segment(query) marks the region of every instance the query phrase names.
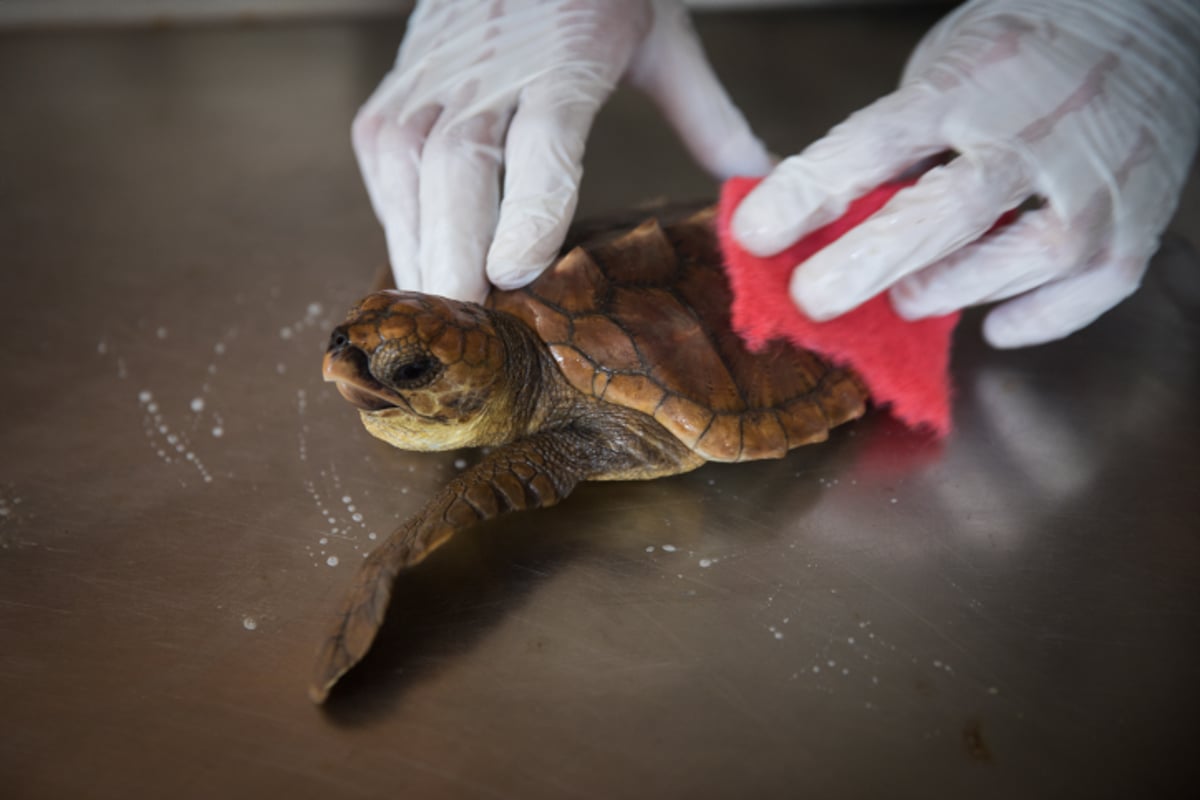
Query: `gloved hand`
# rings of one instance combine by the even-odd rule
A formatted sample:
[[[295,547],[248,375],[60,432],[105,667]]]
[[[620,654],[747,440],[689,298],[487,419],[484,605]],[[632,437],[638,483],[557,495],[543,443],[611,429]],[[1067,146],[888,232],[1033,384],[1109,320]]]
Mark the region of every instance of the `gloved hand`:
[[[384,227],[397,286],[478,302],[487,294],[487,280],[509,289],[530,282],[553,260],[563,240],[576,205],[585,140],[595,114],[622,76],[654,98],[699,162],[721,178],[736,174],[766,174],[772,163],[717,80],[681,5],[675,0],[507,0],[503,3],[474,0],[423,0],[412,15],[395,66],[357,115],[353,128],[353,144],[375,212]]]
[[[1016,347],[1057,339],[1083,327],[1136,290],[1186,179],[1200,124],[1200,4],[1190,0],[977,0],[955,10],[928,34],[911,57],[898,90],[853,115],[798,155],[784,161],[742,204],[732,222],[733,235],[756,255],[771,255],[841,214],[851,200],[931,156],[952,149],[959,157],[928,172],[872,218],[812,258],[793,274],[790,293],[805,313],[818,320],[835,317],[888,288],[896,311],[909,319],[941,314],[971,305],[1015,297],[991,311],[984,322],[985,337],[995,347]],[[1035,196],[1044,204],[980,240],[1002,213]]]

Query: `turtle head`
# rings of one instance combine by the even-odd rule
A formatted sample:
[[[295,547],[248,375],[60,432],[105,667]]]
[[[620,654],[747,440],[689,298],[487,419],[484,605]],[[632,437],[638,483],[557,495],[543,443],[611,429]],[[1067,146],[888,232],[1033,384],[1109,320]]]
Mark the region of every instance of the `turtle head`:
[[[508,439],[504,431],[511,427],[512,387],[506,377],[507,348],[489,312],[481,306],[413,292],[383,291],[366,296],[332,333],[323,364],[324,379],[335,383],[341,395],[358,408],[369,433],[402,449],[431,451],[492,444]]]

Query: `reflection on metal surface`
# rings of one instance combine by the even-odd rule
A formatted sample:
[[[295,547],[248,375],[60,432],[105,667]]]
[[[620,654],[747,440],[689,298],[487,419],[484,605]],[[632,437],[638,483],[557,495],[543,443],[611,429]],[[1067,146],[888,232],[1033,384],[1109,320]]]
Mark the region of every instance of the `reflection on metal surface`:
[[[1019,372],[1002,368],[980,370],[975,376],[973,398],[978,403],[982,427],[994,446],[994,461],[1004,465],[1009,473],[1024,476],[1030,491],[1036,491],[1047,501],[1053,503],[1067,500],[1089,486],[1102,451],[1107,450],[1102,440],[1085,438],[1085,432],[1070,425],[1067,417],[1076,412],[1071,406],[1036,392]]]

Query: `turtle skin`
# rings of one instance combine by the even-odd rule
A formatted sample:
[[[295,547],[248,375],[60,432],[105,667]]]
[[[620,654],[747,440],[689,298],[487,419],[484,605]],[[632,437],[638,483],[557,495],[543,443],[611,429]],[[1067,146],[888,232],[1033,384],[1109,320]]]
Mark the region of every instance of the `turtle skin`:
[[[507,512],[554,505],[583,480],[649,479],[690,471],[709,461],[731,462],[780,457],[792,448],[826,439],[830,429],[863,414],[869,397],[859,376],[812,353],[781,342],[750,352],[730,327],[730,296],[715,230],[715,209],[707,208],[665,225],[653,218],[633,228],[593,228],[535,281],[524,289],[492,292],[484,306],[413,292],[377,291],[360,302],[334,331],[324,360],[323,373],[358,410],[367,432],[400,448],[425,451],[484,446],[493,448],[481,461],[458,476],[366,558],[321,647],[309,694],[322,703],[337,680],[366,654],[383,620],[395,580],[454,534]]]

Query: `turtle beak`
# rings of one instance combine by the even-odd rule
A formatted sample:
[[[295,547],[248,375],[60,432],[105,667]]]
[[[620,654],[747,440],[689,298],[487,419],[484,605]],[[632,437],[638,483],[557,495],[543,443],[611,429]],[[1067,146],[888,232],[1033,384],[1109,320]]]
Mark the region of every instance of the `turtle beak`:
[[[340,394],[353,405],[365,411],[375,411],[396,407],[396,402],[388,396],[383,388],[370,374],[366,367],[366,356],[358,348],[348,345],[339,346],[335,344],[330,347],[323,359],[322,373],[326,381],[335,383]]]

